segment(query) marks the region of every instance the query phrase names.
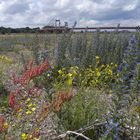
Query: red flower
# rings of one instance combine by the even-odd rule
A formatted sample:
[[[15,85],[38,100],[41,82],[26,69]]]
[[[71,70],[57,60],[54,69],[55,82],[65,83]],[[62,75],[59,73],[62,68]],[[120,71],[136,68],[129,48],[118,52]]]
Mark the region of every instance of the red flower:
[[[16,102],[15,99],[15,93],[12,93],[11,91],[9,98],[9,106],[12,108],[14,108]]]
[[[16,78],[15,74],[13,74],[13,78],[14,84],[18,84],[18,83],[22,85],[27,85],[29,81],[35,77],[39,76],[40,75],[50,68],[49,62],[46,60],[45,59],[44,63],[41,64],[37,66],[33,67],[33,63],[32,60],[29,64],[29,68],[28,66],[25,68],[28,68],[23,71],[25,72],[23,72],[21,77],[17,78]]]
[[[12,108],[14,108],[16,103],[16,97],[19,93],[20,96],[21,94],[22,87],[26,87],[29,83],[31,79],[40,75],[50,68],[49,62],[46,60],[45,59],[44,63],[41,64],[37,66],[33,67],[33,61],[31,61],[27,66],[26,64],[26,69],[24,65],[24,69],[22,75],[19,77],[16,76],[16,73],[13,73],[12,76],[13,83],[16,85],[19,84],[18,87],[18,88],[14,93],[12,92],[10,93],[9,100],[9,106]],[[39,95],[41,90],[39,88],[35,87],[34,87],[30,89],[29,88],[28,94],[32,94],[37,93],[35,94]]]

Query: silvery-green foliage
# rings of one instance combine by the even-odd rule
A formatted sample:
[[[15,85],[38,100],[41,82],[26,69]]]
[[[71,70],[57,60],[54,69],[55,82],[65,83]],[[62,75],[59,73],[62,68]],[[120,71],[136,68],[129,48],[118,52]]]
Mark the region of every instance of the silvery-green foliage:
[[[88,65],[95,65],[95,56],[97,55],[101,57],[102,59],[102,63],[111,63],[111,62],[119,64],[121,61],[122,60],[124,51],[128,44],[128,34],[124,33],[114,32],[106,33],[108,32],[103,33],[99,31],[101,30],[97,30],[96,32],[92,33],[86,33],[88,32],[81,33],[71,34],[73,33],[68,34],[64,34],[60,36],[58,36],[58,40],[56,44],[55,51],[56,60],[56,64],[60,66],[75,65],[82,67],[86,67]]]
[[[49,48],[49,47],[51,43],[51,35],[45,35],[42,37],[42,41],[44,44],[44,48],[50,49]],[[44,38],[43,39],[43,37],[44,37]]]
[[[81,66],[82,65],[86,65],[84,64],[86,59],[87,44],[88,46],[87,39],[87,34],[85,33],[80,33],[82,34],[77,34],[73,35],[73,38],[71,46],[68,48],[68,56],[71,60],[71,65]]]
[[[109,96],[104,95],[102,92],[92,88],[84,88],[79,89],[77,94],[75,96],[71,101],[66,103],[62,108],[61,112],[58,113],[58,117],[60,118],[60,123],[65,129],[66,132],[68,130],[75,131],[91,125],[95,123],[93,122],[104,122],[105,120],[104,116],[102,115],[106,114],[107,111],[109,106],[108,97]],[[88,136],[92,139],[99,139],[100,135],[103,132],[99,132],[100,126],[99,127],[91,129],[91,131],[88,131],[84,133],[87,137]],[[98,133],[97,135],[93,133],[96,131],[97,128]],[[58,128],[59,130],[59,127]]]
[[[140,49],[139,51],[138,46],[138,42],[135,35],[133,35],[130,39],[128,45],[128,46],[125,51],[124,54],[124,56],[122,62],[119,67],[120,71],[121,70],[123,74],[122,80],[128,84],[130,84],[127,86],[130,86],[131,83],[131,79],[132,81],[134,75],[135,75],[136,66],[139,61],[138,57]]]
[[[49,50],[45,49],[46,50],[39,50],[37,54],[38,54],[38,58],[37,59],[39,63],[43,63],[47,58],[48,61],[49,57]]]
[[[55,55],[56,65],[59,66],[63,66],[65,58],[67,57],[65,57],[66,49],[66,45],[67,47],[66,40],[65,42],[66,37],[64,34],[63,36],[59,36],[57,37],[57,41],[55,49]]]
[[[134,89],[134,84],[133,84],[135,80],[137,63],[139,62],[138,55],[139,50],[138,49],[138,44],[137,39],[135,35],[133,35],[132,37],[131,35],[129,42],[128,41],[128,46],[125,50],[123,57],[122,62],[119,67],[120,76],[120,80],[119,83],[115,84],[114,88],[113,89],[114,94],[112,97],[111,115],[113,120],[113,122],[119,123],[118,127],[119,132],[118,139],[122,139],[121,138],[125,137],[121,135],[125,134],[127,138],[128,139],[133,139],[133,137],[136,138],[135,133],[137,133],[138,128],[137,124],[138,122],[138,118],[135,116],[130,114],[130,113],[132,110],[132,108],[131,108],[138,97],[138,91],[135,87]],[[135,126],[135,129],[133,129],[133,126]],[[133,136],[132,134],[133,131]]]
[[[24,66],[26,63],[25,57],[22,51],[21,56],[21,62]]]
[[[6,39],[8,38],[2,38],[0,41],[0,51],[12,51],[14,46],[14,42],[15,43],[13,39],[11,38]]]
[[[39,38],[38,34],[35,34],[35,35],[33,39],[33,44],[32,48],[33,54],[35,61],[36,64],[39,64],[39,59],[38,61],[39,54],[38,54],[40,46],[39,42]]]
[[[87,65],[93,65],[94,67],[95,63],[95,56],[97,55],[101,55],[97,53],[99,52],[99,48],[101,41],[100,43],[101,38],[100,31],[99,29],[94,33],[93,33],[92,37],[91,42],[87,50],[86,58],[87,62]]]

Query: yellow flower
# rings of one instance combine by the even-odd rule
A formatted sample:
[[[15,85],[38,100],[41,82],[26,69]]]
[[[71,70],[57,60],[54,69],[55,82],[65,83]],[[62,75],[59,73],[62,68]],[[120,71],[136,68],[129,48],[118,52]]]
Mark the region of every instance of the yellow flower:
[[[29,97],[26,101],[27,104],[31,99]]]
[[[28,106],[27,104],[28,107],[32,107],[33,105],[31,102]]]
[[[107,64],[107,66],[105,67],[109,68],[111,67]]]
[[[12,63],[12,60],[6,56],[0,56],[0,61],[10,63]]]
[[[31,110],[34,112],[36,109],[34,106]]]
[[[119,65],[115,64],[115,68],[116,67]]]
[[[109,75],[112,75],[112,70],[109,69],[108,72]]]
[[[96,85],[99,81],[97,80],[95,80]]]
[[[22,133],[21,138],[22,140],[26,140],[27,138],[28,137],[26,133]]]
[[[96,73],[97,77],[98,77],[102,74],[99,72]]]
[[[21,114],[18,114],[17,118],[19,119],[22,118]]]
[[[101,58],[98,56],[96,56],[97,61],[99,59]]]
[[[18,113],[22,111],[21,107],[18,111]]]
[[[117,73],[117,76],[119,76],[119,73]]]
[[[73,68],[75,67],[71,67],[71,70],[75,69]]]
[[[94,70],[97,72],[100,70],[97,68]]]
[[[70,73],[68,73],[67,76],[70,77],[73,75]]]
[[[26,111],[27,116],[28,115],[32,113],[32,112],[28,110],[29,111]]]
[[[63,72],[65,69],[66,68],[62,68]]]
[[[108,79],[108,76],[105,76],[105,79]]]
[[[74,68],[79,69],[77,66]]]
[[[62,72],[64,71],[60,70],[57,72],[61,75],[64,73]]]
[[[8,129],[8,123],[6,121],[3,126],[4,129]]]
[[[106,66],[102,64],[101,67],[104,68]]]
[[[12,127],[15,127],[17,125],[13,124]]]

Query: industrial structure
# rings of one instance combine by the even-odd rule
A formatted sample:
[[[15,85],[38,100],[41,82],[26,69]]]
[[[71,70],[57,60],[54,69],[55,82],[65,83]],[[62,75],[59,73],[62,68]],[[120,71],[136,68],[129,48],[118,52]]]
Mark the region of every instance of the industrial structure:
[[[40,31],[43,33],[45,32],[46,34],[46,32],[49,33],[55,33],[53,32],[57,33],[68,32],[72,29],[68,27],[68,22],[64,22],[64,25],[62,25],[60,20],[58,19],[54,20],[56,21],[52,20],[50,21],[48,25],[43,27]]]
[[[76,27],[77,22],[75,22],[73,27],[69,27],[68,24],[68,22],[64,22],[64,23],[62,26],[60,19],[55,19],[57,20],[52,19],[47,26],[45,26],[39,31],[42,33],[60,33],[74,31],[74,32],[81,31],[79,32],[86,31],[90,31],[90,32],[94,31],[98,29],[103,30],[108,30],[106,31],[112,30],[116,30],[114,29],[120,30],[124,30],[128,31],[131,30],[135,30],[140,31],[140,26],[134,27],[121,27],[119,23],[118,26],[110,27]]]

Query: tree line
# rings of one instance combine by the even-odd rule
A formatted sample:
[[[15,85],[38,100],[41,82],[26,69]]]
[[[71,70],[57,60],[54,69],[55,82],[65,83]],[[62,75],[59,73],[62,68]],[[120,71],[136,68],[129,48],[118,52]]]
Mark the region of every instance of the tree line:
[[[15,28],[7,27],[9,28],[4,27],[0,27],[0,34],[5,34],[18,33],[36,33],[40,31],[40,28],[39,27],[33,28],[28,27],[22,28]]]

